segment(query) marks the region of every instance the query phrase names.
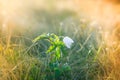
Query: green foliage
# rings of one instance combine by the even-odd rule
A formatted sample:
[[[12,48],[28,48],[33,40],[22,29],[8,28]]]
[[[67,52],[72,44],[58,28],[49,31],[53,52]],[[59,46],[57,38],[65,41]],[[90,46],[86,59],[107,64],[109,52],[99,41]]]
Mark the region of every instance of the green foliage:
[[[52,79],[59,80],[57,79],[62,80],[62,78],[63,76],[69,78],[70,76],[71,67],[70,66],[67,62],[67,60],[64,64],[61,59],[62,59],[62,56],[64,56],[64,52],[63,48],[67,48],[65,46],[65,42],[64,44],[63,39],[65,37],[61,37],[60,35],[60,37],[52,33],[53,34],[49,34],[50,33],[46,34],[43,34],[39,36],[33,40],[33,43],[36,43],[40,41],[41,40],[47,40],[50,44],[49,48],[48,49],[47,51],[46,49],[47,61],[46,75],[46,79],[49,80],[54,80]]]
[[[50,56],[51,60],[50,62],[55,62],[59,60],[60,60],[60,58],[63,52],[62,53],[61,48],[65,47],[64,43],[63,43],[57,35],[53,34],[43,34],[39,36],[33,40],[34,43],[40,40],[44,40],[45,39],[46,40],[51,44],[46,52],[47,55]]]

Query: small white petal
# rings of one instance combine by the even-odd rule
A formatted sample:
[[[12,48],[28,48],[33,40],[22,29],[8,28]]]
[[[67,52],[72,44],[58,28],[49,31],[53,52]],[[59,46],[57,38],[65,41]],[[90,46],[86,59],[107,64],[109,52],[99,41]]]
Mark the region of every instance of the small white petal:
[[[47,33],[47,36],[50,36],[50,33]]]
[[[71,48],[72,43],[74,43],[74,42],[71,38],[67,37],[64,37],[63,41],[67,48]]]

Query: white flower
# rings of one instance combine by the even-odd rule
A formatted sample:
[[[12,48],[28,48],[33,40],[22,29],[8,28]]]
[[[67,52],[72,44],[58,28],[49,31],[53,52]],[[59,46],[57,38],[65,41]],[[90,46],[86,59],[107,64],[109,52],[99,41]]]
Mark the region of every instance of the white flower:
[[[63,41],[65,45],[67,48],[71,48],[72,43],[74,43],[74,42],[71,38],[67,37],[64,37]]]

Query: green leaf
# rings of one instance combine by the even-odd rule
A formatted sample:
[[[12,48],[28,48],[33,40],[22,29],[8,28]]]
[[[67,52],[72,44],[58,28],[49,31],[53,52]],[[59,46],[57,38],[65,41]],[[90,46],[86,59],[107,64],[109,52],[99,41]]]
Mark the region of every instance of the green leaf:
[[[57,47],[56,50],[56,58],[59,59],[60,57],[60,47]]]
[[[46,53],[49,53],[55,50],[55,45],[53,45],[49,47]]]
[[[42,39],[48,39],[49,36],[47,34],[43,34],[37,37],[33,40],[34,43]]]

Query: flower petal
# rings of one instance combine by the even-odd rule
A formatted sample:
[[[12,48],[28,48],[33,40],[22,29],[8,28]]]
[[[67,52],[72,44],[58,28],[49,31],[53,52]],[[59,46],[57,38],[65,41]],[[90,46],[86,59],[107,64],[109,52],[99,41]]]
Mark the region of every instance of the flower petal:
[[[67,48],[71,48],[72,43],[74,43],[74,42],[71,38],[66,36],[67,37],[64,37],[63,41],[65,45]]]

